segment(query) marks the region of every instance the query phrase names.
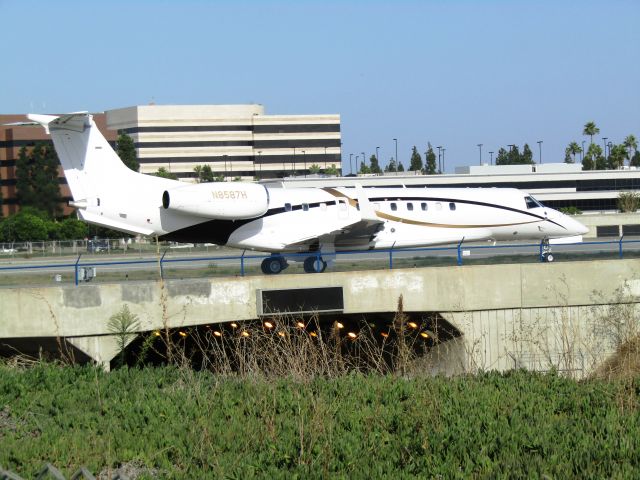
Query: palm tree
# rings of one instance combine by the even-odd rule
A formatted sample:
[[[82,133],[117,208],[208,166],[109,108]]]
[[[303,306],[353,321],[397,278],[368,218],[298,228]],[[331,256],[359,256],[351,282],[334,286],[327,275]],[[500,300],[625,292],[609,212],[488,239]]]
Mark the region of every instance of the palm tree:
[[[623,144],[628,151],[629,155],[630,159],[636,151],[638,147],[638,143],[636,138],[633,134],[629,134],[625,139]]]
[[[590,142],[592,145],[593,141],[593,136],[599,134],[600,130],[593,121],[590,121],[585,124],[583,131],[583,135],[587,135],[591,137]]]
[[[573,141],[568,145],[567,150],[573,157],[573,163],[575,163],[575,158],[576,154],[578,154],[582,152],[582,148],[576,143],[578,142]]]

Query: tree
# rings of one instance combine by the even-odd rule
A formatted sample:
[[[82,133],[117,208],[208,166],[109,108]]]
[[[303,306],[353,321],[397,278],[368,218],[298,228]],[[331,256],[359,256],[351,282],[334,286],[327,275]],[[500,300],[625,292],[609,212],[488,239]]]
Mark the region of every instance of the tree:
[[[581,153],[583,149],[579,146],[577,142],[573,141],[567,147],[565,151],[565,163],[575,163],[575,158],[576,154]],[[566,156],[567,154],[571,156],[573,160],[567,161]]]
[[[397,171],[397,166],[394,157],[391,157],[389,162],[386,167],[385,166],[384,172],[393,172]]]
[[[28,153],[26,146],[20,150],[18,159],[16,163],[16,196],[21,207],[31,206],[44,211],[51,217],[59,216],[62,210],[60,204],[62,200],[58,180],[58,174],[59,160],[53,147],[45,143],[37,143]]]
[[[371,173],[377,174],[381,174],[382,172],[381,168],[380,168],[378,160],[376,156],[375,155],[371,155],[370,160],[370,169]]]
[[[618,169],[625,165],[624,164],[625,160],[629,157],[629,153],[627,149],[624,144],[618,144],[611,147],[610,154],[608,160],[608,164],[609,168],[614,169]]]
[[[496,165],[505,165],[509,164],[509,160],[507,152],[504,148],[501,147],[498,151],[497,153],[496,160]]]
[[[625,138],[624,143],[623,143],[628,152],[628,157],[626,158],[632,159],[634,159],[633,158],[637,152],[638,143],[636,138],[634,135],[630,134]],[[0,206],[1,204],[1,197],[0,199]]]
[[[164,178],[176,180],[178,179],[177,175],[174,174],[166,170],[164,167],[160,167],[154,174],[156,176]]]
[[[602,154],[602,149],[599,145],[591,143],[589,146],[583,160],[583,170],[606,169],[606,161]]]
[[[520,163],[523,164],[533,165],[535,162],[533,159],[533,155],[532,151],[527,143],[525,143],[523,149],[523,151],[520,157]]]
[[[319,165],[315,164],[312,164],[309,168],[309,173],[312,174],[319,174],[321,170]]]
[[[41,218],[28,210],[26,211],[21,211],[16,214],[4,219],[0,227],[2,230],[0,234],[4,241],[10,242],[42,241],[48,239],[48,234],[47,221]]]
[[[403,166],[402,162],[398,162],[397,171],[400,172],[404,172],[405,170],[404,166]]]
[[[366,165],[364,161],[362,161],[360,165],[359,172],[361,174],[367,174],[371,173],[371,171],[370,167]]]
[[[593,136],[599,134],[600,130],[593,121],[588,121],[584,126],[583,131],[583,135],[588,136],[590,136],[590,144],[593,144]]]
[[[431,144],[428,142],[428,148],[425,157],[425,165],[424,174],[431,175],[436,174],[436,157]]]
[[[326,168],[323,172],[327,175],[339,175],[340,171],[336,168],[335,164],[332,164],[331,167]]]
[[[412,151],[409,170],[412,171],[421,171],[423,167],[423,163],[422,158],[416,147],[417,146],[413,146]]]
[[[128,134],[120,134],[117,139],[116,144],[116,152],[125,165],[132,170],[138,172],[140,167],[133,139]]]
[[[508,163],[510,165],[516,165],[522,163],[521,154],[520,154],[518,146],[515,145],[511,147],[511,148],[507,155]]]
[[[630,162],[630,166],[639,167],[640,167],[640,151],[636,150],[633,156],[631,157]]]

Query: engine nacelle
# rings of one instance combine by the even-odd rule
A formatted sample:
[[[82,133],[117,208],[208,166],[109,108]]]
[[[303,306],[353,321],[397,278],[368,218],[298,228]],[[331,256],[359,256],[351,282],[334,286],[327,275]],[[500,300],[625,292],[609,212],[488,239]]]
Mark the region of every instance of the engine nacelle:
[[[266,213],[269,203],[269,194],[265,186],[251,183],[227,182],[213,182],[184,186],[165,191],[162,197],[162,204],[165,209],[213,219],[248,219],[258,217]]]

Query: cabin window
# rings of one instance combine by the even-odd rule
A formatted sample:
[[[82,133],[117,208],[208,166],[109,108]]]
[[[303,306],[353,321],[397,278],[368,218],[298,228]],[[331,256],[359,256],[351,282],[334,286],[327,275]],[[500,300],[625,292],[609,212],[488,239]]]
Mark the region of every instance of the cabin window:
[[[456,209],[456,204],[454,202],[450,202],[449,204],[449,208],[451,211],[455,211]]]
[[[426,202],[422,202],[421,204],[421,208],[423,211],[427,211],[428,209],[427,203]]]
[[[391,210],[393,211],[397,211],[397,204],[394,202],[393,201],[390,205]]]
[[[289,212],[290,211],[292,210],[292,205],[289,203],[285,203],[285,211]]]
[[[413,211],[413,203],[409,203],[411,202],[407,203],[407,210],[409,211]]]
[[[303,211],[308,211],[309,209],[309,204],[307,203],[303,203],[302,206]]]
[[[442,210],[442,203],[440,202],[436,202],[435,207],[436,205],[436,210]]]

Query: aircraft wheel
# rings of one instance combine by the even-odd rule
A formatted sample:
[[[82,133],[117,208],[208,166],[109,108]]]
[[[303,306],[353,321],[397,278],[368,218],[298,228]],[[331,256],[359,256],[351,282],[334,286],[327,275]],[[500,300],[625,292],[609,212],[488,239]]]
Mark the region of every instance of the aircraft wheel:
[[[554,257],[553,254],[549,253],[546,256],[546,261],[548,262],[552,262],[554,261]]]
[[[304,271],[307,273],[319,273],[324,272],[327,266],[327,262],[322,259],[315,256],[307,257],[304,262]]]
[[[263,260],[261,266],[262,272],[266,274],[277,274],[281,272],[284,268],[282,259],[278,257],[270,257]]]

